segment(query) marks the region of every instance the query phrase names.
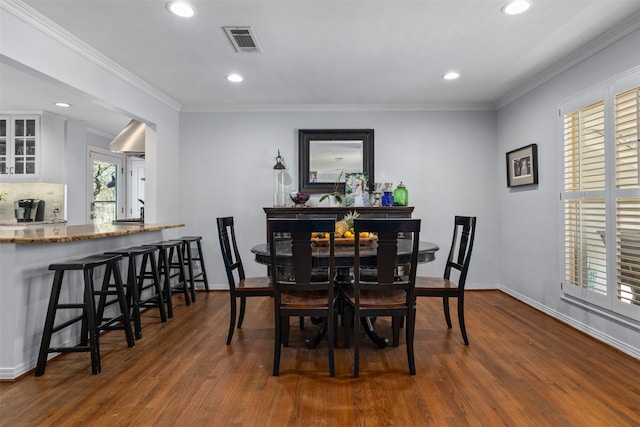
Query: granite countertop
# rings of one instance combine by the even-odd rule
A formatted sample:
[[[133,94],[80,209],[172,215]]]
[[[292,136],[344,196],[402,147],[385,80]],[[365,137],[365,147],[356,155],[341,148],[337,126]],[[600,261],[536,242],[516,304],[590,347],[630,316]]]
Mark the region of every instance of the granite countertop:
[[[71,226],[67,226],[63,224],[59,226],[45,225],[47,226],[36,226],[32,225],[18,229],[10,229],[0,230],[0,243],[57,243],[126,235],[172,228],[184,227],[184,224],[155,224],[133,223],[123,223],[121,224],[79,225]]]
[[[64,224],[68,221],[61,219],[53,219],[34,222],[36,221],[26,222],[19,222],[14,219],[9,220],[0,220],[0,226],[37,226],[41,225],[60,224]]]

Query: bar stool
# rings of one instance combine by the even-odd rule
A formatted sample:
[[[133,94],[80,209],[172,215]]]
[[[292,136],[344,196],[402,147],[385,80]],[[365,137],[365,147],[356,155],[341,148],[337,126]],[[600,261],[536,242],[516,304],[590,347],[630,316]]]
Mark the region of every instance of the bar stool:
[[[43,375],[45,371],[48,353],[81,352],[90,352],[91,358],[92,374],[98,374],[101,370],[101,366],[98,336],[100,330],[115,329],[124,330],[128,347],[133,347],[135,343],[130,326],[129,310],[124,292],[119,266],[122,255],[95,255],[86,258],[49,265],[49,270],[55,271],[52,289],[35,373],[36,377]],[[84,282],[83,303],[60,303],[59,299],[65,271],[83,271]],[[73,347],[50,347],[52,334],[78,322],[82,321],[80,345]],[[105,298],[109,295],[116,295],[120,310],[120,314],[103,322]],[[71,318],[59,324],[54,326],[57,311],[65,309],[82,309],[82,314]],[[94,289],[94,267],[105,266],[101,290]],[[95,300],[96,295],[100,297],[100,302],[96,311]]]
[[[127,299],[131,308],[131,315],[134,325],[134,332],[136,339],[142,338],[141,327],[141,308],[153,307],[157,307],[159,311],[161,322],[166,322],[167,318],[165,309],[160,277],[155,256],[156,248],[151,246],[139,246],[129,248],[109,251],[104,254],[111,255],[120,255],[124,258],[128,258],[127,277],[124,285],[127,289]],[[143,300],[143,295],[148,288],[155,290]],[[139,269],[137,262],[140,258],[141,260]]]
[[[184,261],[182,247],[184,243],[180,240],[168,240],[142,246],[150,246],[158,249],[158,270],[163,286],[164,297],[167,307],[167,317],[172,319],[173,315],[172,292],[182,290],[184,297],[186,306],[191,304],[188,285],[184,268]],[[177,281],[173,286],[170,281],[177,276]],[[174,257],[177,257],[177,262],[173,262]],[[176,269],[178,272],[171,272]]]
[[[174,256],[169,257],[169,262],[171,270],[179,271],[182,266],[184,272],[185,282],[188,280],[190,292],[190,298],[192,302],[196,302],[195,283],[193,276],[193,266],[191,261],[190,263],[187,257],[189,252],[191,251],[190,244],[181,238],[179,239],[172,239],[169,241],[175,241],[179,242],[180,250],[179,248],[180,255],[177,250]],[[177,273],[173,273],[173,278],[179,274]]]
[[[200,282],[204,284],[206,291],[210,290],[205,267],[201,242],[202,238],[201,236],[184,236],[177,239],[183,241],[183,255],[189,278],[192,290],[195,290],[195,283]],[[200,271],[194,275],[194,268],[196,260],[199,263]],[[197,256],[194,256],[192,245],[195,243],[196,245]],[[195,302],[195,293],[193,299]]]

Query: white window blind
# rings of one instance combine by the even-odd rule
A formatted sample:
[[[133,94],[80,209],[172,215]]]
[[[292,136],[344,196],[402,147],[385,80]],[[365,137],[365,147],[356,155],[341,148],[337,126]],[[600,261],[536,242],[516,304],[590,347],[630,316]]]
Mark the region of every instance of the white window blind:
[[[617,283],[616,296],[619,302],[640,306],[640,198],[622,197],[625,190],[640,189],[639,162],[639,152],[640,138],[639,134],[640,118],[640,87],[636,87],[616,95],[615,100],[615,144],[616,150],[615,175],[617,191],[616,206],[616,245],[617,259],[616,278]]]
[[[640,183],[639,170],[638,166],[639,160],[639,143],[638,124],[640,120],[640,88],[634,88],[615,96],[615,112],[616,164],[616,184],[617,188],[640,188]]]
[[[603,91],[601,99],[563,113],[563,175],[564,265],[563,292],[572,295],[613,312],[640,320],[640,150],[639,146],[640,100],[640,85],[619,92],[614,84]],[[615,239],[607,239],[607,232],[615,235]]]

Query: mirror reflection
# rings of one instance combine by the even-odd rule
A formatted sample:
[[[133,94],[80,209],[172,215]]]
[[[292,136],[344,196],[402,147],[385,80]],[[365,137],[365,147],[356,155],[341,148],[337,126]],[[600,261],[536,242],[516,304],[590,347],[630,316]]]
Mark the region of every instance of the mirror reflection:
[[[309,145],[309,183],[334,183],[342,172],[362,172],[363,166],[363,141],[336,141],[310,140]]]

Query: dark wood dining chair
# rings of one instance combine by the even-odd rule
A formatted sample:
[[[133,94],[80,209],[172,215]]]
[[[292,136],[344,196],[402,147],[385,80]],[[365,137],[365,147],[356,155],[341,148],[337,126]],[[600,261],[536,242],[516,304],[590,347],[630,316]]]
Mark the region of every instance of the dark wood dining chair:
[[[354,224],[355,238],[354,287],[346,290],[347,302],[354,315],[354,363],[353,376],[358,378],[360,369],[360,319],[370,317],[389,316],[393,318],[394,336],[399,327],[399,319],[406,318],[405,333],[409,373],[415,375],[415,363],[413,346],[415,323],[415,294],[414,290],[419,247],[420,219],[355,219]],[[360,255],[362,249],[360,245],[360,232],[374,232],[377,236],[376,277],[363,276]],[[402,262],[403,267],[399,276],[397,253],[399,233],[403,233],[405,239],[410,238],[412,242],[412,252],[408,262]]]
[[[461,332],[465,345],[469,345],[466,330],[464,316],[464,297],[465,285],[474,242],[476,226],[476,217],[462,216],[455,216],[452,242],[445,268],[443,277],[431,277],[417,276],[416,281],[416,297],[442,297],[445,317],[448,328],[452,328],[449,306],[449,298],[457,298],[458,316]],[[458,274],[458,281],[451,280],[452,270],[456,270]]]
[[[274,286],[275,328],[273,375],[278,377],[282,345],[288,344],[289,317],[293,316],[322,318],[326,319],[327,338],[330,376],[335,376],[334,359],[334,330],[335,318],[334,309],[336,294],[334,287],[335,269],[335,219],[272,219],[268,221],[269,236],[268,234],[271,262],[271,270]],[[323,232],[329,233],[328,252],[322,259],[322,266],[314,262],[313,253],[319,249],[312,246],[312,233]],[[291,256],[279,256],[279,251],[291,251]],[[318,268],[324,268],[327,274],[318,274]]]
[[[246,307],[246,298],[251,297],[268,297],[273,296],[273,288],[271,280],[269,276],[252,277],[245,277],[245,273],[236,240],[233,217],[222,217],[217,219],[218,232],[222,255],[229,284],[230,302],[230,319],[229,330],[226,344],[229,345],[232,339],[236,323],[237,303],[238,298],[240,301],[240,311],[237,326],[239,330],[242,326]]]

